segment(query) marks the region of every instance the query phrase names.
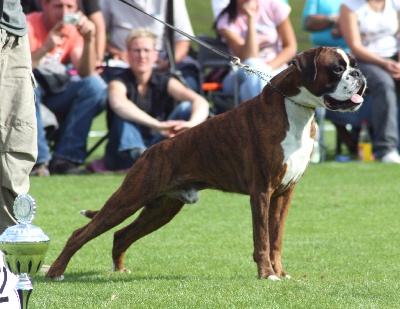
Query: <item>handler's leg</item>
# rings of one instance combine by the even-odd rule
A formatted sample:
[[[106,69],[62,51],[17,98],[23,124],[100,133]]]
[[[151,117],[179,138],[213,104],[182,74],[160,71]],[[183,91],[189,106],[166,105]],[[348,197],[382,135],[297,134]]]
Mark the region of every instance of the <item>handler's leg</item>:
[[[32,73],[29,45],[27,36],[21,37],[11,35],[4,30],[0,28],[0,94],[1,98],[0,119],[0,125],[1,129],[0,136],[0,234],[8,227],[16,223],[12,215],[13,201],[18,194],[23,194],[29,192],[29,174],[36,161],[37,153],[37,129],[35,113],[34,90],[35,84]]]

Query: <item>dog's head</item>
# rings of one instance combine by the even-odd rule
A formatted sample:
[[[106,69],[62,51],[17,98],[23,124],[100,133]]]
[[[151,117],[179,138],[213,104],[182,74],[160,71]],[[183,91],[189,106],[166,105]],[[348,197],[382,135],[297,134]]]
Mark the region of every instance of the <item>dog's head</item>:
[[[324,107],[336,111],[354,111],[358,109],[363,101],[362,96],[366,88],[366,80],[362,73],[356,66],[356,60],[340,48],[320,47],[318,48],[313,48],[305,52],[298,54],[294,59],[292,64],[295,66],[302,76],[302,82],[300,88],[300,93],[291,98],[299,103],[314,107]]]

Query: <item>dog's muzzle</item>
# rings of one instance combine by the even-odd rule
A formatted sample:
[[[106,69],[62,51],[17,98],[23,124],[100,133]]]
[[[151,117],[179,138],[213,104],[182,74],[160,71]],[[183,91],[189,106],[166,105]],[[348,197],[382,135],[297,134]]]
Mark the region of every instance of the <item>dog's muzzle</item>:
[[[335,99],[329,95],[324,96],[324,103],[328,109],[335,111],[355,111],[360,108],[364,100],[362,97],[366,89],[366,80],[360,70],[355,69],[348,75],[356,79],[355,83],[356,82],[358,86],[358,91],[352,95],[349,99],[343,101]]]

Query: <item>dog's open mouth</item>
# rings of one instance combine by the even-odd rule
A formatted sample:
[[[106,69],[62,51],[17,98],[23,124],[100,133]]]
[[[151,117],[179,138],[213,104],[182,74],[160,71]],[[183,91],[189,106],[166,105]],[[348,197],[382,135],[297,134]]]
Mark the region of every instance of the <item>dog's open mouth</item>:
[[[325,96],[324,99],[324,103],[328,109],[336,111],[337,110],[353,110],[358,108],[364,100],[362,96],[364,92],[366,87],[366,83],[362,83],[362,84],[357,93],[353,95],[350,99],[344,101],[340,101],[333,98],[329,96]]]

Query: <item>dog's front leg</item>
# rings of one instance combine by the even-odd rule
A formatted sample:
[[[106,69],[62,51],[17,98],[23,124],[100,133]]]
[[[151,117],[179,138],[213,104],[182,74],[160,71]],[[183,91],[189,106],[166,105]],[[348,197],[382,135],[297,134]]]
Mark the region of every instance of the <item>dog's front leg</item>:
[[[291,188],[280,194],[271,198],[271,203],[269,211],[269,233],[270,253],[270,257],[273,268],[277,277],[281,276],[289,278],[291,277],[282,269],[281,254],[284,224],[289,208],[292,198],[294,189],[294,185]]]
[[[268,220],[270,201],[270,193],[258,193],[250,195],[250,199],[252,212],[253,229],[253,233],[254,249],[253,258],[257,265],[258,269],[258,278],[267,278],[273,280],[277,280],[278,278],[273,270],[270,258],[269,227],[268,229],[269,218]]]

